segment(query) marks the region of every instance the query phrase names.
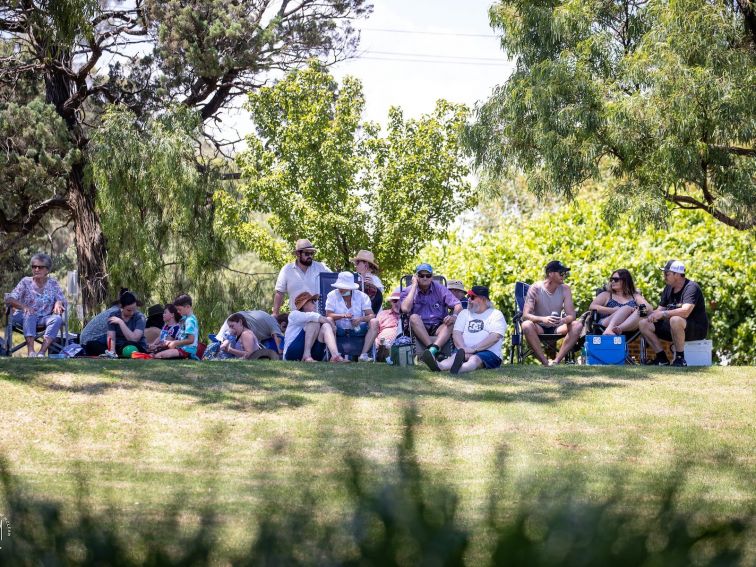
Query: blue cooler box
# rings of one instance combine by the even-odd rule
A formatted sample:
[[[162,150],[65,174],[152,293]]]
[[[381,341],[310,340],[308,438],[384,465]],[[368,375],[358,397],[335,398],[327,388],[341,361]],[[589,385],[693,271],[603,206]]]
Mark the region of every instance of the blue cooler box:
[[[627,349],[626,340],[624,336],[620,335],[616,336],[604,335],[587,335],[585,339],[586,361],[587,365],[621,365],[625,364]]]

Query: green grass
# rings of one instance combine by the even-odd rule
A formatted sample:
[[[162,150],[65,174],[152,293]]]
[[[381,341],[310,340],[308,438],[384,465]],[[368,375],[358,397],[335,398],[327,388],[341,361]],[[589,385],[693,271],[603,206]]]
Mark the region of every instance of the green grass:
[[[578,475],[595,498],[607,498],[619,473],[642,501],[646,485],[673,474],[683,462],[688,469],[680,501],[703,501],[710,510],[723,516],[748,515],[753,508],[756,479],[754,404],[755,367],[688,369],[629,367],[511,367],[459,377],[369,364],[340,365],[256,362],[195,363],[187,362],[8,359],[0,361],[0,454],[32,495],[74,504],[79,479],[86,479],[90,502],[100,508],[113,504],[123,516],[156,515],[177,499],[189,507],[211,500],[218,514],[233,526],[229,546],[249,538],[243,526],[265,494],[300,482],[337,507],[342,495],[334,482],[346,452],[358,453],[380,466],[393,462],[403,433],[403,410],[412,402],[419,419],[416,435],[418,461],[431,475],[458,490],[462,516],[472,521],[483,516],[492,485],[503,473],[516,481]]]

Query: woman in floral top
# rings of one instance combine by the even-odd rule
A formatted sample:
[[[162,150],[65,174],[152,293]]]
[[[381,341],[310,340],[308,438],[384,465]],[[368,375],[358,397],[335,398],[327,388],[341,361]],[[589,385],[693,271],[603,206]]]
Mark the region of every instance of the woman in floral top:
[[[12,318],[13,324],[22,327],[26,342],[29,357],[41,357],[45,355],[48,348],[58,333],[63,322],[61,315],[65,312],[66,301],[61,288],[56,280],[48,275],[52,265],[52,259],[46,254],[38,253],[31,258],[32,277],[23,277],[11,294],[6,294],[5,303],[15,309]],[[35,338],[38,327],[45,327],[44,339],[39,351],[35,353]]]

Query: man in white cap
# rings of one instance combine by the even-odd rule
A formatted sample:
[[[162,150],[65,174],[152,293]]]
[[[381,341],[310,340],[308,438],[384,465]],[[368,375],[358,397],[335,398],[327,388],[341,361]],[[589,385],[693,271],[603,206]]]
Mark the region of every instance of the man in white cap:
[[[293,301],[298,294],[305,291],[315,294],[319,293],[319,273],[331,271],[325,264],[314,261],[314,256],[317,250],[308,239],[299,239],[296,243],[294,252],[296,257],[295,261],[285,265],[281,270],[276,282],[272,313],[274,317],[279,315],[285,294],[288,294],[291,312],[295,309]]]
[[[376,318],[370,321],[370,327],[366,336],[362,352],[358,360],[361,361],[371,361],[370,356],[368,353],[374,346],[377,350],[376,355],[376,360],[381,361],[387,356],[388,352],[396,337],[400,322],[400,313],[399,306],[401,289],[397,287],[389,297],[391,308],[387,310],[383,310],[379,312]]]
[[[663,268],[665,285],[657,309],[639,321],[639,330],[655,353],[655,357],[646,363],[653,365],[669,365],[670,362],[662,347],[660,339],[673,342],[676,354],[672,366],[682,367],[687,366],[684,356],[685,341],[703,340],[707,337],[709,324],[705,306],[704,297],[699,285],[685,277],[685,264],[676,260],[669,260]]]

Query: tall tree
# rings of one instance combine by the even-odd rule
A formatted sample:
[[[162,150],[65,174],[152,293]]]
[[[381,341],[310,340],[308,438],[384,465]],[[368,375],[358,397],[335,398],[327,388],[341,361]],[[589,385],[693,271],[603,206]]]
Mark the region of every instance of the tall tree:
[[[349,260],[360,248],[373,250],[383,270],[395,275],[407,265],[426,242],[443,234],[447,226],[463,210],[469,190],[467,165],[458,138],[468,113],[466,107],[439,100],[433,113],[414,120],[405,120],[400,110],[391,108],[385,137],[375,123],[361,123],[364,100],[360,81],[347,76],[341,86],[317,63],[292,73],[273,87],[265,87],[250,96],[248,107],[258,135],[247,137],[248,150],[237,157],[244,184],[238,193],[217,192],[219,220],[228,233],[246,244],[264,259],[277,263],[290,260],[290,249],[297,238],[311,237],[332,269],[351,265]],[[264,230],[256,221],[253,212],[266,213],[272,232]]]
[[[0,93],[13,93],[21,86],[30,93],[38,90],[60,119],[45,125],[44,110],[34,110],[28,118],[41,120],[29,128],[65,129],[68,147],[35,148],[36,156],[24,152],[23,144],[6,144],[8,159],[18,165],[29,158],[43,170],[33,181],[18,180],[11,202],[0,209],[0,235],[9,244],[30,233],[45,216],[56,211],[73,219],[80,277],[86,306],[93,307],[105,299],[108,277],[106,240],[97,206],[99,187],[90,171],[89,140],[101,124],[103,108],[116,102],[130,109],[140,126],[172,104],[195,110],[202,124],[201,137],[220,150],[224,144],[211,133],[236,95],[258,88],[276,72],[297,67],[311,57],[342,58],[350,53],[358,39],[349,21],[370,12],[366,0],[253,0],[233,2],[222,0],[7,0],[0,5],[0,30],[6,43],[0,63]],[[19,112],[9,105],[19,103],[8,96],[0,98],[0,113],[11,117]],[[56,175],[56,183],[45,183],[44,176]],[[37,104],[30,95],[22,104]],[[55,154],[57,165],[44,158]]]
[[[704,210],[723,223],[744,230],[756,225],[756,5],[750,0],[499,0],[490,10],[491,24],[503,32],[502,46],[509,55],[518,59],[516,70],[488,101],[477,108],[476,122],[467,130],[467,142],[475,154],[476,165],[499,177],[514,169],[525,171],[530,189],[539,195],[554,194],[573,199],[583,182],[591,178],[605,181],[609,195],[605,211],[611,217],[631,211],[640,221],[665,222],[669,203],[680,208]]]

